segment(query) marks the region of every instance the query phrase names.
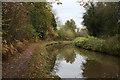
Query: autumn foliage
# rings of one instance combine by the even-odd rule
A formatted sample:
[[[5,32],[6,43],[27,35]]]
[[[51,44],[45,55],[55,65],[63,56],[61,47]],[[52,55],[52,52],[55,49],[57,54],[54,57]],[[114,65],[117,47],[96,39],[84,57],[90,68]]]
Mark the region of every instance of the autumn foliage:
[[[51,9],[51,5],[49,3],[39,2],[30,3],[30,2],[25,3],[17,2],[3,2],[2,5],[2,28],[3,46],[2,55],[3,53],[3,58],[7,58],[16,53],[21,52],[22,52],[29,43],[30,42],[38,42],[40,40],[45,40],[50,39],[50,40],[54,39],[57,35],[56,31],[55,33],[56,27],[57,26],[56,23],[55,18],[53,14]]]

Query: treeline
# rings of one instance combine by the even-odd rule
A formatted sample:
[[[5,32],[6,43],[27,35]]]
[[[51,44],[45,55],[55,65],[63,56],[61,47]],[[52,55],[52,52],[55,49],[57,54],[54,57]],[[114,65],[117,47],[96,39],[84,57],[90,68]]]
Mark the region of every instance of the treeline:
[[[85,49],[86,49],[90,50],[104,53],[117,56],[120,56],[120,27],[120,2],[114,2],[116,3],[112,2],[108,3],[110,2],[105,3],[100,2],[96,3],[93,4],[92,2],[86,9],[86,11],[83,17],[84,21],[83,19],[83,25],[86,26],[87,31],[90,36],[89,35],[86,39],[85,37],[83,38],[80,37],[75,39],[74,42],[76,46],[81,47]]]
[[[35,2],[31,3],[29,2],[25,3],[15,2],[3,2],[2,5],[2,29],[3,47],[2,51],[3,57],[3,58],[7,58],[9,56],[15,54],[13,53],[17,53],[22,52],[26,45],[28,45],[32,40],[32,42],[40,40],[52,40],[59,35],[56,33],[57,27],[56,20],[55,22],[55,17],[52,11],[50,3],[45,2]]]
[[[58,35],[58,39],[69,40],[71,40],[75,38],[76,32],[75,30],[77,29],[76,26],[75,21],[72,19],[68,20],[67,20],[64,25],[59,25],[59,28],[61,28],[57,31],[59,36]]]
[[[52,12],[50,4],[48,3],[39,2],[35,3],[16,3],[18,2],[14,3],[9,2],[7,3],[3,3],[2,10],[2,17],[3,23],[2,21],[3,26],[2,24],[3,32],[3,39],[4,39],[9,43],[15,40],[19,40],[22,41],[24,39],[28,40],[33,39],[37,39],[35,38],[41,39],[45,39],[52,36],[53,39],[55,35],[56,34],[54,34],[57,26],[54,15]]]
[[[93,4],[92,2],[90,6],[86,8],[86,12],[83,17],[84,21],[83,20],[83,25],[87,27],[86,28],[88,29],[88,32],[90,36],[99,37],[104,37],[115,36],[120,34],[120,2],[111,2],[113,3],[109,2],[105,3],[100,2]]]

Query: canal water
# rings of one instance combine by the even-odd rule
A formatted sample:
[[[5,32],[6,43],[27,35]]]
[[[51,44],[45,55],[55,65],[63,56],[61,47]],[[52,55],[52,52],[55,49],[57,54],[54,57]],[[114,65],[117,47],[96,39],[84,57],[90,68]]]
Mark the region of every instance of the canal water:
[[[120,58],[108,55],[106,55],[102,53],[95,52],[82,49],[76,47],[72,45],[58,45],[60,46],[55,46],[49,47],[47,48],[47,52],[51,55],[56,55],[56,59],[53,70],[51,72],[52,75],[59,76],[61,78],[120,78]]]

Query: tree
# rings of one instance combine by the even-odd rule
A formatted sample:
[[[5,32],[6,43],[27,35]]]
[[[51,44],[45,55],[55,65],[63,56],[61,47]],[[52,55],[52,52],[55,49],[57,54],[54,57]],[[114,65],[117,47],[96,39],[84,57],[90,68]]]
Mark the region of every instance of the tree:
[[[13,41],[18,40],[22,41],[24,39],[31,40],[29,39],[33,39],[35,38],[36,40],[36,37],[40,39],[45,39],[47,38],[49,34],[46,34],[49,28],[50,27],[51,27],[51,31],[53,27],[53,30],[55,30],[50,32],[54,32],[56,30],[57,24],[56,26],[56,21],[54,17],[54,14],[52,12],[51,7],[49,3],[41,2],[36,2],[30,3],[32,2],[27,3],[23,3],[17,2],[18,3],[10,2],[4,2],[6,3],[1,3],[3,4],[2,9],[2,14],[3,18],[2,19],[3,35],[3,39],[7,40],[8,43],[11,43]]]
[[[54,29],[55,30],[56,30],[56,26],[57,27],[54,15],[51,11],[51,6],[50,6],[46,3],[37,2],[36,4],[36,2],[32,4],[35,6],[31,7],[34,9],[31,11],[31,21],[34,27],[34,28],[39,35],[40,38],[45,39],[47,35],[46,34],[47,30],[49,27],[53,27]]]
[[[63,24],[60,28],[60,30],[58,30],[58,33],[61,38],[67,38],[71,39],[75,37],[75,33],[76,25],[74,20],[72,18],[71,20],[67,20],[64,26]]]
[[[119,3],[105,3],[99,2],[101,3],[97,2],[99,3],[93,4],[92,2],[90,6],[86,8],[86,12],[83,17],[84,21],[83,19],[83,25],[87,27],[89,35],[97,37],[104,36],[102,35],[107,36],[116,36],[114,35],[118,34],[118,25],[119,27],[118,23],[118,19],[119,21],[118,16],[118,8],[119,4],[118,6]]]
[[[25,39],[23,38],[28,39],[29,36],[29,39],[33,37],[31,36],[34,34],[26,35],[30,33],[32,32],[33,34],[34,32],[35,31],[30,29],[32,29],[33,28],[31,24],[30,23],[30,16],[28,14],[28,10],[25,8],[23,3],[15,3],[10,2],[6,3],[3,3],[2,9],[3,7],[2,14],[3,18],[2,19],[3,23],[2,21],[3,26],[2,24],[3,32],[3,39],[7,40],[8,44],[9,43],[15,40],[21,40]],[[30,30],[32,31],[30,32]]]
[[[66,30],[69,29],[74,32],[75,32],[76,26],[75,22],[72,18],[71,20],[67,20],[65,24],[65,28]]]

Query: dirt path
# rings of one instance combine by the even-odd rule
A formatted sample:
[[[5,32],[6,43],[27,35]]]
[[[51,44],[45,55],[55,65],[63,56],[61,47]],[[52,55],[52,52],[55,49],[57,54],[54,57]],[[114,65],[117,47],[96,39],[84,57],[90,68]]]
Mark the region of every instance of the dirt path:
[[[3,68],[2,66],[3,75],[2,73],[3,78],[19,78],[24,77],[24,75],[26,72],[29,62],[29,60],[30,60],[33,53],[35,53],[36,49],[40,44],[41,43],[32,43],[34,44],[30,44],[27,49],[23,52],[20,54],[22,55],[20,55],[10,63],[4,63],[2,64]]]

